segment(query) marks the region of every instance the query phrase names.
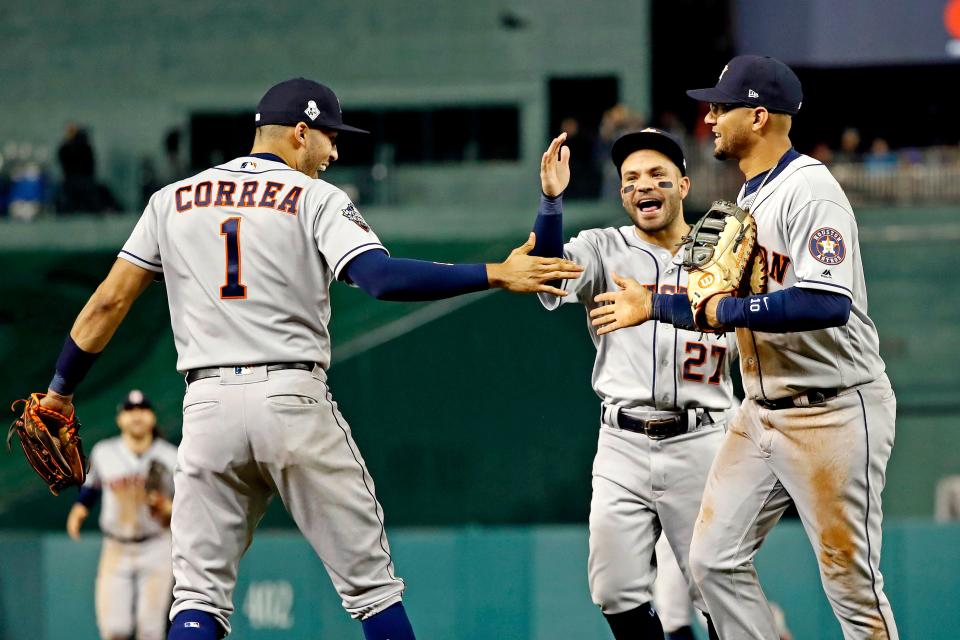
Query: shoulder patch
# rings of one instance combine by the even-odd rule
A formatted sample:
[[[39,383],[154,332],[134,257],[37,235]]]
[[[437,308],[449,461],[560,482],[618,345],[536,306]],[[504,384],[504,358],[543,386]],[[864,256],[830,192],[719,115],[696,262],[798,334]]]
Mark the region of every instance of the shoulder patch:
[[[828,227],[823,227],[813,232],[808,243],[808,248],[811,254],[814,258],[822,263],[829,265],[835,265],[839,264],[844,260],[846,249],[844,241],[839,231]]]
[[[352,202],[345,207],[346,208],[341,209],[341,213],[344,217],[353,222],[363,230],[369,232],[370,228],[362,216]]]

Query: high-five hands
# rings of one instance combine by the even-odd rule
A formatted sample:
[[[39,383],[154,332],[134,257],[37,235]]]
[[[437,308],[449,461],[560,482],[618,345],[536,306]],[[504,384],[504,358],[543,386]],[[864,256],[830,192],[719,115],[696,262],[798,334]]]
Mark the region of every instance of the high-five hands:
[[[561,195],[570,183],[570,148],[563,145],[567,137],[567,133],[562,133],[553,139],[547,150],[542,156],[540,173],[542,193],[550,197]]]
[[[595,296],[594,301],[602,305],[590,311],[591,325],[598,327],[597,334],[603,335],[619,329],[641,324],[652,318],[652,292],[634,279],[622,277],[613,272],[611,277],[620,290],[603,293]]]
[[[487,265],[488,278],[491,286],[519,293],[548,293],[559,296],[566,296],[568,292],[546,283],[558,280],[574,279],[581,275],[583,268],[574,262],[561,258],[548,258],[529,255],[536,243],[535,234],[531,232],[526,242],[513,250],[504,262]]]

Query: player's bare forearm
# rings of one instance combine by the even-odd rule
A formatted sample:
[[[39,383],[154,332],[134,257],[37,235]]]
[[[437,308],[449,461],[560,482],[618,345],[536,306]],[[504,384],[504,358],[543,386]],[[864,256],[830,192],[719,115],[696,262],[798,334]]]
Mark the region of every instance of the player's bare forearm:
[[[134,302],[154,278],[154,273],[139,267],[123,259],[118,259],[105,279],[90,298],[78,316],[69,334],[80,348],[91,353],[98,353],[104,349],[122,322]]]
[[[501,263],[486,264],[488,281],[491,288],[500,288],[519,293],[535,293],[544,292],[559,296],[566,296],[567,292],[548,283],[560,280],[575,279],[581,275],[583,268],[575,262],[561,258],[548,258],[529,255],[535,245],[536,237],[534,233],[530,233],[527,242],[512,251],[506,260]]]
[[[595,296],[594,301],[601,305],[590,311],[591,324],[597,328],[597,335],[603,335],[616,330],[638,325],[650,320],[653,316],[652,293],[633,279],[623,278],[614,272],[611,277],[620,290],[611,291]]]
[[[722,295],[717,295],[708,300],[704,309],[704,314],[709,327],[718,329],[721,328],[721,324],[718,318],[717,312],[720,302],[731,295],[727,294],[720,294]]]

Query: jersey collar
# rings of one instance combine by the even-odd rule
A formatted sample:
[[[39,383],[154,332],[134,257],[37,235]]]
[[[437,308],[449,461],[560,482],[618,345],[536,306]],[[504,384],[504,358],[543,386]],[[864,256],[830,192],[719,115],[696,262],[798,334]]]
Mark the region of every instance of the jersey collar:
[[[246,157],[251,157],[277,162],[289,166],[282,158],[277,155],[272,153],[262,152],[252,153]]]
[[[768,173],[770,174],[769,178],[765,181],[771,182],[794,160],[800,157],[800,154],[791,146],[781,157],[772,169],[761,173],[755,176],[746,182],[744,186],[744,196],[748,196],[756,192],[764,181]]]

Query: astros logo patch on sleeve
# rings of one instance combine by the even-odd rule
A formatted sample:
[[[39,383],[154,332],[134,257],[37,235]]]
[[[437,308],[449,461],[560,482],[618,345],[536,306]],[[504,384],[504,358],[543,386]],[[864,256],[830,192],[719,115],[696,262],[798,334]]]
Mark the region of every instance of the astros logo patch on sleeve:
[[[844,241],[839,231],[828,227],[824,227],[817,230],[812,234],[808,244],[809,251],[815,259],[825,264],[832,265],[836,265],[842,262],[845,256],[846,249]]]
[[[352,203],[351,203],[341,210],[341,214],[349,220],[353,222],[358,226],[365,231],[370,231],[370,228],[362,216]]]

